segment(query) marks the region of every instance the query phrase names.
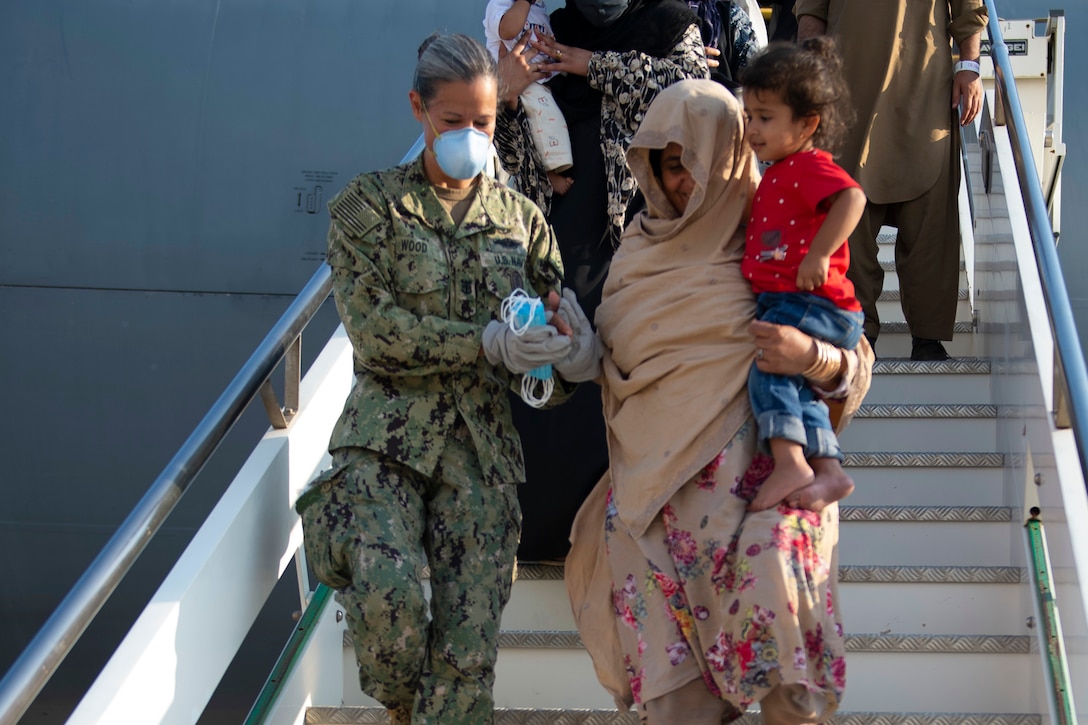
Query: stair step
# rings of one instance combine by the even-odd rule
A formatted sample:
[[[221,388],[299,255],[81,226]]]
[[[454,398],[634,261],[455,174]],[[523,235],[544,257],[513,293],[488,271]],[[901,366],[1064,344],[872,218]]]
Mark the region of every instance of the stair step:
[[[969,654],[1028,654],[1034,637],[1027,635],[926,635],[904,634],[847,634],[845,638],[847,652],[875,652]],[[557,631],[520,630],[499,632],[499,645],[502,650],[523,649],[583,649],[583,643],[577,631]]]
[[[880,359],[897,358],[908,360],[911,354],[912,340],[907,323],[903,321],[885,321],[881,321],[879,338],[877,342],[877,354]],[[975,359],[979,341],[972,322],[966,321],[957,321],[954,325],[954,335],[952,341],[941,341],[950,357],[957,359]]]
[[[1028,701],[1032,668],[1038,655],[1030,653],[1031,636],[932,637],[903,635],[848,635],[846,639],[848,688],[845,708],[910,713],[920,706],[935,711],[999,712],[1014,712]],[[597,684],[591,660],[574,633],[558,633],[550,639],[538,633],[506,633],[500,636],[507,646],[501,647],[496,674],[496,698],[498,706],[608,708],[612,699],[601,687],[587,688],[586,683]],[[887,687],[889,682],[911,683],[909,687]]]
[[[840,437],[840,444],[844,451],[859,452],[885,449],[896,447],[908,451],[923,450],[936,453],[952,445],[961,452],[992,452],[997,443],[996,407],[992,405],[913,404],[909,405],[875,404],[863,405],[858,411],[853,422]]]
[[[887,275],[896,273],[896,264],[894,259],[884,257],[884,255],[880,255],[879,263],[882,269]],[[961,284],[965,281],[962,274],[965,270],[965,262],[961,257],[958,267],[961,273]],[[997,262],[990,265],[992,267],[1000,266],[1003,272],[1008,265],[1008,262]],[[981,266],[976,262],[976,269]],[[888,278],[886,275],[886,282]]]
[[[1025,581],[1026,572],[1022,568],[1012,567],[898,566],[840,566],[839,571],[839,583],[884,583],[917,584],[952,583],[989,584],[1015,584]],[[563,581],[565,569],[562,565],[543,565],[532,563],[519,563],[517,581]]]
[[[826,725],[1041,725],[1041,718],[1036,715],[1007,714],[932,713],[841,712],[828,721]],[[639,720],[636,711],[621,712],[616,710],[496,708],[494,725],[638,725]],[[387,725],[389,721],[385,708],[347,707],[312,707],[306,712],[305,725]],[[760,725],[760,715],[752,711],[734,722],[738,725]]]
[[[938,635],[967,634],[971,635],[1010,631],[1023,623],[1014,613],[1019,612],[1022,570],[1014,567],[856,567],[840,567],[840,605],[848,630],[859,632],[889,632]],[[514,585],[510,602],[503,614],[502,630],[562,631],[576,629],[563,581],[526,578],[523,571]]]
[[[968,519],[957,521],[951,518],[927,521],[909,520],[845,520],[840,528],[839,552],[840,564],[851,566],[1009,567],[1017,563],[1009,540],[1019,526],[1010,520]]]
[[[880,342],[884,340],[884,335],[891,335],[900,334],[909,335],[909,327],[905,321],[883,321],[880,328],[881,332]],[[959,334],[963,334],[972,333],[974,329],[972,321],[957,321],[954,326],[954,333]]]
[[[900,320],[904,318],[898,289],[884,291],[878,299],[877,306],[877,312],[880,320]],[[957,300],[955,318],[966,321],[972,319],[972,310],[969,300],[964,296]],[[894,295],[894,298],[885,299],[885,295]],[[967,290],[962,290],[960,294],[965,294]]]
[[[997,467],[977,468],[956,467],[919,469],[908,467],[891,468],[857,467],[846,469],[855,484],[855,490],[843,504],[862,506],[876,505],[907,506],[924,505],[937,501],[950,506],[980,505],[985,506],[1004,505],[1008,502],[1003,470]]]
[[[879,255],[878,259],[885,275],[883,282],[883,287],[882,291],[898,291],[900,287],[898,275],[895,269],[895,264],[890,253]],[[959,289],[968,288],[969,282],[963,260],[961,259],[958,272],[957,287]],[[1011,263],[1001,263],[999,266],[1003,269],[994,271],[1004,271],[1016,262]],[[976,262],[976,270],[981,267]]]
[[[921,453],[899,452],[850,452],[844,454],[843,466],[849,468],[893,468],[906,467],[914,469],[921,468],[1002,468],[1004,456],[998,453],[968,452]]]
[[[997,406],[987,404],[959,404],[955,405],[943,404],[867,404],[861,406],[855,415],[855,419],[881,419],[894,418],[921,419],[954,419],[995,418],[997,413]]]
[[[897,302],[901,301],[901,291],[897,288],[895,289],[884,289],[878,297],[878,302],[889,302],[893,301]],[[970,294],[968,288],[962,288],[958,290],[957,299],[961,301],[968,301]]]
[[[1007,522],[1012,520],[1012,509],[1000,506],[851,506],[841,505],[840,510],[840,521],[845,522],[857,521],[862,522],[934,522],[957,523],[984,522]]]
[[[969,358],[960,358],[947,361],[916,362],[904,358],[882,357],[874,365],[873,384],[865,399],[866,405],[891,404],[942,404],[951,401],[962,404],[986,404],[992,402],[990,379],[990,364],[988,360]],[[883,353],[882,341],[878,341],[878,349]],[[904,345],[909,356],[909,340]]]
[[[945,361],[912,361],[908,359],[882,358],[876,361],[873,368],[874,376],[889,375],[927,375],[949,375],[953,376],[974,375],[984,375],[988,376],[991,372],[991,365],[989,360],[972,358],[968,359],[956,359]]]

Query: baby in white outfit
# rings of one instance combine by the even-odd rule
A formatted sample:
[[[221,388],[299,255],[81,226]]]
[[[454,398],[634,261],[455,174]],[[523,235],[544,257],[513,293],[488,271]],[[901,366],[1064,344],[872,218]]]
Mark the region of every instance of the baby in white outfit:
[[[535,145],[543,162],[554,191],[565,195],[573,181],[561,173],[571,168],[573,160],[567,124],[549,89],[543,84],[550,79],[551,74],[528,87],[519,97],[527,114]],[[501,41],[509,51],[524,31],[531,31],[534,39],[539,34],[553,36],[544,0],[489,0],[485,12],[484,24],[487,47],[497,60]],[[531,62],[547,62],[547,56],[540,54]]]

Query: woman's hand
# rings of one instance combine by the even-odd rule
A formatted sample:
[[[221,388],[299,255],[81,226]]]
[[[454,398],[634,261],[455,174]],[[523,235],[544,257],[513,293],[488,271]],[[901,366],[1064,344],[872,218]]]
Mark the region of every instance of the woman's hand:
[[[560,311],[561,299],[558,293],[553,290],[551,290],[543,301],[544,306],[548,323],[557,329],[558,334],[570,337],[575,336],[569,320],[565,319],[561,314],[555,314]]]
[[[748,331],[754,338],[757,351],[756,362],[757,367],[761,372],[784,375],[799,375],[817,361],[817,351],[815,341],[808,335],[793,327],[755,320],[749,326]]]
[[[721,51],[715,48],[708,46],[704,46],[708,67],[712,69],[720,66],[720,62],[718,59],[721,55]]]
[[[564,72],[581,76],[587,76],[592,53],[587,50],[558,43],[554,38],[539,33],[537,39],[531,44],[534,49],[549,56],[552,60],[544,66],[548,72]]]
[[[499,60],[497,65],[499,96],[499,101],[512,109],[516,108],[518,99],[522,92],[532,84],[546,76],[552,69],[552,64],[529,62],[537,54],[529,45],[531,31],[525,31],[511,49],[507,50],[504,44],[499,43]]]

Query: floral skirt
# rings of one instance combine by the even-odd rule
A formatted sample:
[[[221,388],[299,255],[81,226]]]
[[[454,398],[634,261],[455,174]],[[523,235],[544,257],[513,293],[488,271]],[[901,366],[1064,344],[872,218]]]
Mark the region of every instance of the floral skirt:
[[[780,507],[750,514],[745,509],[774,464],[768,457],[754,456],[755,426],[749,420],[718,457],[676,493],[640,539],[632,539],[620,521],[609,490],[605,523],[605,542],[612,578],[612,596],[620,643],[634,701],[640,704],[668,693],[697,678],[735,709],[736,718],[778,684],[799,684],[826,696],[832,712],[838,705],[845,687],[845,643],[837,602],[838,506],[833,504],[820,513]]]

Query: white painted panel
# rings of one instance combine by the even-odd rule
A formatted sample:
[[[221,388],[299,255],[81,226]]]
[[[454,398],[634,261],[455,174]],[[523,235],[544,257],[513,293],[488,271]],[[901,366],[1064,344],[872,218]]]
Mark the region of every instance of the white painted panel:
[[[301,410],[287,430],[270,430],[259,444],[75,712],[70,723],[130,722],[195,723],[264,603],[301,543],[301,526],[292,506],[298,492],[326,456],[327,441],[351,383],[351,351],[342,329],[335,333],[307,374],[300,389]]]

